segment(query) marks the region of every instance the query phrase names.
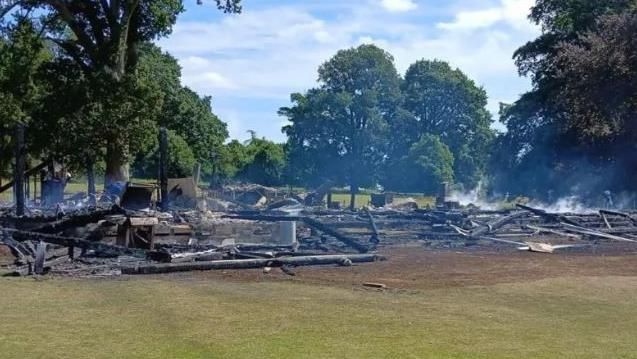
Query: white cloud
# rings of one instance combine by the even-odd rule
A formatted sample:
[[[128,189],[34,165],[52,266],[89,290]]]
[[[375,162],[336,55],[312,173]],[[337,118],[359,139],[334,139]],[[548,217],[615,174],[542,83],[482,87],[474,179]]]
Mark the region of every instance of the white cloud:
[[[525,19],[532,0],[498,0],[499,5],[453,12],[451,22],[436,23],[431,19],[391,13],[385,5],[416,6],[413,1],[383,1],[384,8],[373,5],[376,0],[361,0],[369,6],[339,2],[340,9],[329,16],[312,12],[308,5],[288,6],[246,7],[241,15],[227,15],[211,21],[179,21],[169,39],[161,40],[160,45],[177,57],[182,67],[182,81],[203,95],[213,95],[213,108],[223,120],[229,122],[231,137],[244,139],[248,137],[246,130],[251,129],[276,140],[284,140],[280,130],[282,119],[275,114],[279,107],[289,105],[289,93],[302,92],[316,85],[317,68],[339,50],[364,43],[374,43],[393,54],[399,71],[403,73],[410,64],[422,58],[444,60],[463,70],[480,85],[485,87],[490,97],[489,109],[496,112],[499,101],[510,102],[529,87],[528,80],[519,78],[511,56],[516,48],[537,35],[538,30]]]
[[[501,21],[517,29],[528,29],[533,27],[527,19],[528,14],[530,9],[536,0],[501,0],[498,6],[477,10],[461,11],[457,14],[452,22],[439,23],[438,27],[442,29],[451,30],[471,30],[483,28],[487,28],[496,24]]]
[[[382,7],[391,12],[403,12],[413,10],[417,8],[417,4],[410,0],[381,0]]]

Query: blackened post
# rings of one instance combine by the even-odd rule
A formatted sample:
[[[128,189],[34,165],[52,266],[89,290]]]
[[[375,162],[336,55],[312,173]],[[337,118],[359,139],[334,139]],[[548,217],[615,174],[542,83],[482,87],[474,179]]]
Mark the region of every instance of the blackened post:
[[[159,134],[159,173],[161,204],[161,208],[166,211],[168,204],[168,179],[167,175],[168,145],[168,135],[166,127],[161,127]]]
[[[89,203],[92,207],[96,205],[96,195],[95,176],[93,160],[89,158],[86,162],[86,167],[88,186],[88,191]]]
[[[16,206],[16,215],[20,216],[24,215],[25,205],[24,181],[25,163],[24,134],[24,124],[18,123],[15,130],[15,158],[16,160],[14,176],[14,183]]]

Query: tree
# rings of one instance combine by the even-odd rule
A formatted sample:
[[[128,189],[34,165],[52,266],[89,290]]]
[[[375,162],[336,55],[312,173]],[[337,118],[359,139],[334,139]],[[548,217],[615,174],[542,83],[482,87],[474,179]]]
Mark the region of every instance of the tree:
[[[162,103],[160,112],[155,122],[159,125],[174,131],[186,141],[198,163],[202,164],[203,172],[210,174],[218,170],[216,162],[219,158],[223,144],[228,135],[226,124],[221,121],[211,110],[211,97],[202,97],[187,87],[182,86],[180,82],[181,69],[176,59],[169,54],[161,51],[157,46],[150,44],[143,44],[140,58],[138,71],[152,81],[157,91],[161,93]]]
[[[362,45],[356,48],[342,50],[319,68],[319,76],[320,88],[308,91],[306,95],[292,94],[294,106],[290,108],[282,108],[279,113],[287,118],[292,124],[283,128],[289,138],[288,143],[292,163],[301,166],[306,174],[314,172],[338,183],[346,183],[351,187],[351,208],[353,209],[355,195],[359,186],[372,184],[377,177],[385,155],[385,133],[388,127],[388,120],[396,110],[400,98],[399,77],[390,54],[373,45]]]
[[[191,149],[185,140],[173,130],[168,130],[168,155],[166,163],[167,176],[171,178],[180,178],[192,176],[192,170],[196,161],[195,157]],[[157,178],[159,165],[159,145],[157,140],[152,150],[145,155],[139,156],[134,167],[136,171],[136,175],[143,178]]]
[[[561,83],[560,96],[555,100],[561,107],[570,109],[564,125],[576,138],[581,147],[585,147],[593,161],[597,162],[604,170],[608,185],[612,187],[633,190],[637,188],[631,179],[637,174],[637,160],[634,155],[637,144],[637,39],[637,9],[620,14],[601,16],[595,29],[582,34],[576,43],[564,43],[560,45],[556,61],[557,67],[556,79]]]
[[[17,123],[28,125],[33,122],[33,114],[41,105],[39,100],[43,94],[44,90],[37,81],[36,77],[40,68],[51,56],[45,47],[43,41],[39,38],[38,30],[30,20],[18,14],[11,23],[1,27],[0,36],[0,178],[7,174],[7,169],[13,158],[13,145],[12,141],[13,131]]]
[[[417,192],[434,193],[438,190],[440,182],[453,182],[454,178],[454,157],[448,146],[444,144],[438,136],[430,134],[424,134],[418,141],[412,144],[407,155],[392,163],[389,170],[400,175],[394,177],[401,177],[400,181],[396,181],[392,189],[404,192]]]
[[[404,107],[416,117],[412,124],[394,132],[408,131],[407,137],[409,143],[414,143],[423,133],[438,136],[443,143],[449,147],[455,157],[454,170],[456,180],[468,187],[475,187],[484,173],[488,160],[490,147],[494,134],[490,127],[492,121],[491,116],[486,108],[487,102],[486,90],[478,86],[459,69],[452,69],[447,62],[419,60],[407,69],[403,86],[403,93],[405,98]],[[397,153],[393,155],[399,158],[405,153]]]
[[[47,30],[43,32],[52,43],[56,44],[59,54],[73,60],[79,66],[94,90],[92,99],[101,106],[108,125],[101,134],[106,140],[106,181],[128,180],[128,159],[131,147],[137,144],[138,135],[147,132],[148,123],[143,117],[149,110],[139,106],[145,104],[144,97],[153,96],[144,83],[134,76],[138,58],[138,48],[140,44],[167,35],[183,9],[183,2],[179,0],[126,0],[122,1],[68,0],[3,0],[0,4],[0,19],[15,9],[21,9],[40,21]],[[218,7],[226,12],[237,12],[241,11],[240,0],[216,0]],[[143,101],[135,101],[141,97]]]
[[[566,60],[578,56],[584,56],[579,60],[587,62],[586,56],[596,56],[581,50],[573,57],[566,54],[576,54],[572,49],[591,47],[585,34],[603,32],[603,17],[634,11],[634,0],[578,0],[574,1],[538,0],[531,12],[530,19],[543,27],[542,35],[518,49],[514,55],[521,74],[531,76],[534,88],[510,106],[505,107],[500,120],[507,125],[507,132],[499,137],[493,163],[493,172],[500,173],[496,177],[497,189],[501,191],[525,191],[543,197],[550,190],[558,195],[565,194],[574,190],[599,192],[613,185],[611,180],[616,155],[620,149],[607,144],[612,143],[617,121],[613,116],[602,117],[589,106],[600,102],[599,98],[593,102],[591,95],[595,92],[609,100],[608,107],[615,107],[608,92],[602,94],[603,88],[621,88],[622,84],[614,75],[622,71],[612,56],[608,57],[605,75],[611,75],[612,80],[605,82],[602,87],[591,79],[602,74],[598,68],[595,75],[591,76],[592,67]],[[597,50],[610,51],[618,42],[609,47]],[[611,51],[618,55],[622,51]]]
[[[267,140],[263,138],[259,139],[254,134],[245,147],[244,151],[245,155],[244,163],[235,176],[239,179],[267,186],[273,186],[282,184],[282,174],[283,176],[286,161],[283,146]]]
[[[422,136],[420,140],[411,146],[409,156],[410,162],[416,165],[419,176],[415,177],[421,182],[426,183],[425,189],[432,192],[436,190],[441,182],[452,182],[454,178],[454,173],[453,168],[454,158],[450,149],[440,139],[434,135],[427,134]]]

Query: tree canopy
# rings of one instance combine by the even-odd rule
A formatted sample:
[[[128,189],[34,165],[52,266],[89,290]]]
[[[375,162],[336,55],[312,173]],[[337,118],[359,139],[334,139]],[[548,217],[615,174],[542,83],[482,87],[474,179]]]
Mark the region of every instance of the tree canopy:
[[[155,86],[138,65],[146,43],[169,34],[179,14],[184,11],[183,0],[127,0],[123,1],[69,0],[3,0],[0,4],[0,19],[15,13],[33,23],[37,23],[39,36],[47,41],[56,59],[68,59],[82,74],[83,88],[90,91],[90,104],[83,104],[83,116],[67,116],[82,120],[87,109],[101,118],[108,126],[95,127],[91,137],[103,139],[107,181],[128,180],[128,159],[141,147],[147,145],[147,132],[153,128],[152,118],[162,109],[161,85]],[[226,12],[241,12],[240,0],[216,0],[218,8]]]
[[[634,32],[630,19],[635,10],[635,2],[628,0],[578,0],[574,1],[538,0],[532,9],[530,18],[542,26],[543,32],[539,37],[518,49],[514,56],[520,72],[531,76],[534,88],[509,107],[504,105],[500,120],[507,126],[507,131],[499,140],[493,162],[493,172],[497,190],[531,194],[543,198],[550,189],[557,194],[566,194],[576,189],[580,192],[598,192],[611,188],[625,189],[634,187],[626,182],[626,168],[632,168],[628,153],[633,150],[630,144],[635,132],[632,123],[631,104],[635,89],[630,85],[635,64],[631,62],[635,55],[633,42]]]

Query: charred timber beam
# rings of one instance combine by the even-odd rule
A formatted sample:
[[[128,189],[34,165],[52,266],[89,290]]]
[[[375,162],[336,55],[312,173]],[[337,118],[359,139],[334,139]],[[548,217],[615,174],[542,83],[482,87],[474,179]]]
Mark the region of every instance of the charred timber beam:
[[[106,253],[112,253],[118,255],[127,255],[140,258],[146,258],[147,254],[145,250],[131,248],[127,248],[98,242],[92,242],[80,238],[66,237],[57,235],[26,231],[4,228],[0,228],[0,231],[2,231],[13,234],[13,238],[18,242],[31,240],[34,241],[42,241],[47,243],[59,245],[67,247],[74,247]]]
[[[123,214],[126,212],[115,206],[108,210],[102,210],[96,211],[86,214],[76,215],[48,224],[34,228],[30,231],[51,234],[58,233],[68,229],[80,227],[93,223],[95,223],[105,218],[106,216],[119,214]]]
[[[517,207],[525,210],[544,218],[544,219],[555,222],[561,222],[576,226],[580,226],[580,223],[569,219],[565,216],[560,214],[546,212],[545,210],[538,209],[520,204],[516,204]]]
[[[175,272],[201,270],[236,269],[245,269],[269,267],[294,266],[328,265],[335,264],[339,264],[372,262],[380,260],[384,260],[384,257],[374,254],[358,254],[356,255],[335,255],[292,257],[271,259],[267,258],[261,259],[226,260],[202,262],[182,263],[143,264],[143,265],[124,266],[121,268],[122,274],[151,274]]]
[[[161,206],[162,210],[168,210],[168,176],[167,172],[168,154],[168,133],[166,127],[161,127],[159,133],[159,176],[160,188]]]
[[[15,166],[14,179],[15,187],[14,191],[16,216],[23,216],[25,209],[25,194],[24,181],[25,177],[24,173],[25,169],[25,158],[26,154],[24,140],[25,125],[19,122],[16,126],[14,139],[15,143]]]
[[[519,211],[503,217],[494,220],[488,223],[484,226],[476,229],[471,232],[471,236],[480,236],[489,233],[491,233],[497,230],[515,220],[521,218],[528,216],[528,212],[523,211]]]
[[[603,215],[617,216],[625,218],[629,220],[634,224],[637,224],[637,219],[633,218],[630,214],[622,212],[617,211],[607,210],[603,209],[599,210],[600,215],[605,216]]]
[[[614,235],[591,229],[573,225],[567,223],[563,223],[564,229],[568,231],[585,235],[602,238],[620,241],[637,243],[637,240],[630,239]]]
[[[374,243],[378,243],[379,241],[379,232],[373,216],[370,211],[366,207],[365,212],[369,220],[369,224],[372,231],[372,235],[370,241],[370,242]]]
[[[35,167],[24,172],[25,177],[34,175],[35,174],[46,167],[46,163],[40,163],[39,165]],[[7,191],[7,190],[12,188],[14,184],[14,180],[11,180],[11,181],[1,186],[0,187],[0,193]]]

